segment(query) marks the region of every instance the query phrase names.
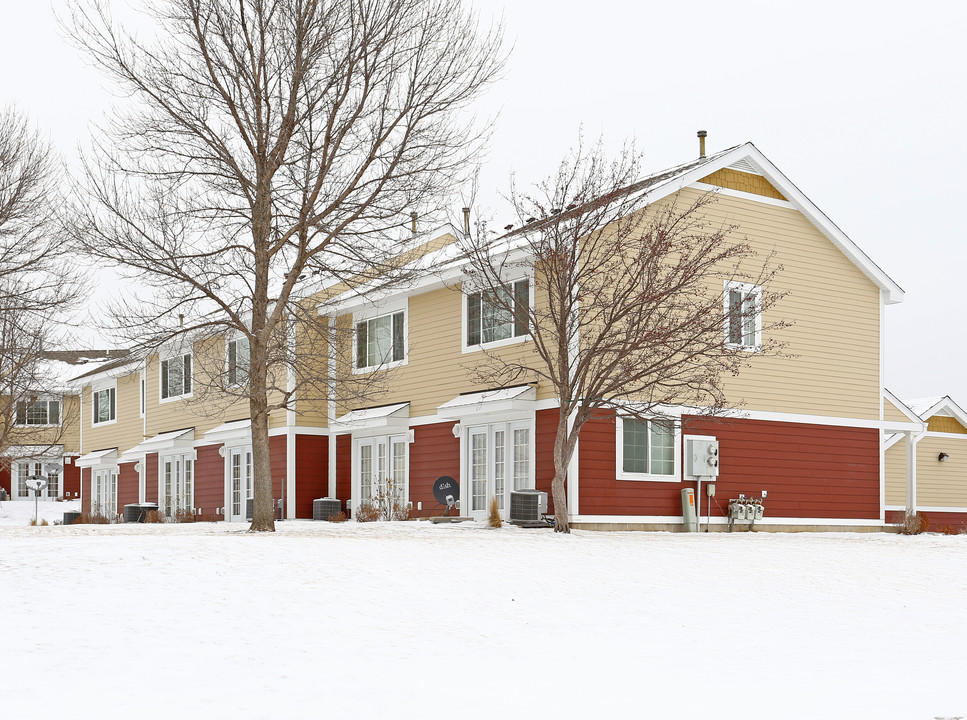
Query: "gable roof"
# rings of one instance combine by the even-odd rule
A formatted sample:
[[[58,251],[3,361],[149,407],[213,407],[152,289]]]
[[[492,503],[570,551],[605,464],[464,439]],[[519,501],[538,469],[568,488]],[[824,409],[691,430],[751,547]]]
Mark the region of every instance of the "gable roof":
[[[907,404],[919,417],[926,421],[935,416],[951,417],[967,428],[967,412],[948,396],[935,396],[911,400]]]

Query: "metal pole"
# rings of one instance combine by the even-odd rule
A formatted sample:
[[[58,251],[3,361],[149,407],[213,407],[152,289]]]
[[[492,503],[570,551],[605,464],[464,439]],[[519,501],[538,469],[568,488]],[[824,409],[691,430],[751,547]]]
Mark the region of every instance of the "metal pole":
[[[34,493],[35,491],[35,520],[34,524],[36,527],[39,523],[39,512],[38,508],[39,504],[39,489],[35,488]]]

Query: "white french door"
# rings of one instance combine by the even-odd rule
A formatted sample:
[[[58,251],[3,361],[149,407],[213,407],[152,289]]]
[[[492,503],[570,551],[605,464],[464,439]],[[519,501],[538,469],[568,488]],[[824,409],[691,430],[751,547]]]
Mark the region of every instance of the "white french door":
[[[117,470],[93,470],[92,482],[91,513],[113,519],[117,514]]]
[[[193,460],[191,455],[165,456],[162,461],[161,478],[161,508],[166,518],[172,518],[181,513],[194,513],[193,496]]]
[[[371,437],[357,440],[356,459],[356,489],[354,507],[371,506],[379,512],[381,519],[396,519],[402,512],[406,505],[408,493],[407,472],[407,453],[408,441],[405,435]]]
[[[491,499],[495,497],[502,519],[507,517],[510,490],[534,488],[532,433],[532,424],[528,421],[508,423],[494,423],[469,427],[467,431],[467,487],[465,491],[468,507],[467,515],[479,520],[485,519],[489,514]]]
[[[229,499],[227,507],[226,519],[231,522],[244,522],[246,518],[247,501],[254,497],[252,452],[251,447],[232,448],[229,453],[228,472],[228,493]]]

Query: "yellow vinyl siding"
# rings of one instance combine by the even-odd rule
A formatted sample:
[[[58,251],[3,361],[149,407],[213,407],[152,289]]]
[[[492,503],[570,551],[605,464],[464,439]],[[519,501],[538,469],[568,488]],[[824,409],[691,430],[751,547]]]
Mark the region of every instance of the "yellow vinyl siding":
[[[887,506],[905,506],[906,470],[906,442],[902,438],[885,451],[885,502]]]
[[[792,326],[775,333],[775,338],[785,343],[784,357],[767,357],[750,354],[750,365],[737,377],[724,378],[724,385],[730,404],[744,403],[749,410],[822,415],[878,420],[880,408],[879,362],[880,293],[878,288],[797,210],[721,195],[706,213],[713,226],[719,223],[738,224],[733,240],[747,239],[762,262],[775,249],[772,264],[783,266],[770,289],[788,294],[763,315],[763,327],[779,319],[791,322]],[[683,190],[680,206],[698,196],[698,190]]]
[[[143,441],[143,420],[140,416],[140,389],[139,372],[135,372],[117,379],[116,394],[116,422],[98,425],[93,425],[93,408],[92,385],[84,387],[82,421],[84,426],[82,451],[86,453],[96,450],[118,447],[119,454]]]
[[[934,507],[967,507],[967,437],[933,437],[927,436],[920,441],[917,448],[917,506]],[[949,454],[946,462],[938,462],[938,456],[941,452]]]
[[[967,435],[967,429],[958,421],[953,417],[937,415],[929,418],[927,430],[931,432],[940,432],[958,434],[963,434]]]
[[[784,196],[764,177],[727,168],[723,168],[701,179],[700,182],[724,188],[746,192],[776,199],[785,200]]]
[[[883,401],[884,411],[884,420],[891,422],[899,422],[908,423],[913,421],[896,406],[888,397],[884,397]]]

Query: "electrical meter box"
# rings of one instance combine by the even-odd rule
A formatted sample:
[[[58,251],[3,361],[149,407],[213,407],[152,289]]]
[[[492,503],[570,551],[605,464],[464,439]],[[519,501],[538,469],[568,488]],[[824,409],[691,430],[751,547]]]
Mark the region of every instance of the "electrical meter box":
[[[714,477],[719,475],[719,444],[718,440],[688,439],[686,445],[686,474],[695,477]]]

